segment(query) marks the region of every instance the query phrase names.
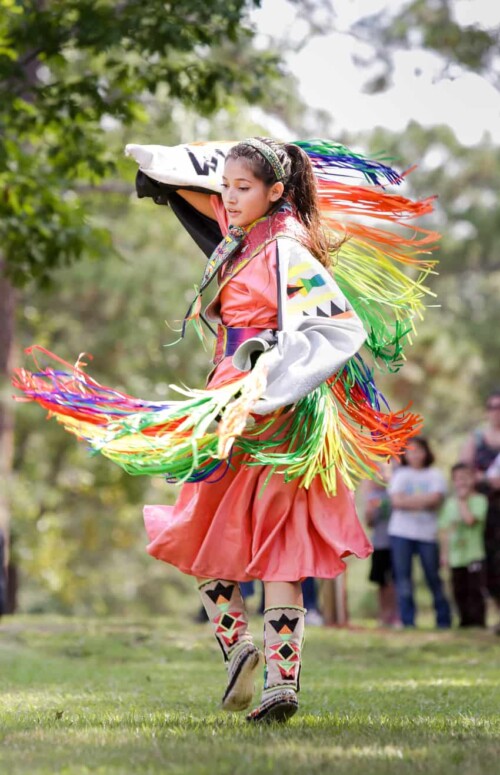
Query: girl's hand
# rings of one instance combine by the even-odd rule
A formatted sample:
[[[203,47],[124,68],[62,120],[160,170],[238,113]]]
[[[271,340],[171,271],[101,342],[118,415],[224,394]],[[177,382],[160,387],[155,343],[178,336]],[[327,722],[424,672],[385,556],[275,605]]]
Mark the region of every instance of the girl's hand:
[[[458,504],[460,516],[463,523],[469,526],[473,525],[475,522],[475,517],[471,512],[467,501],[467,497],[458,497]]]
[[[228,457],[237,436],[242,434],[256,401],[263,395],[267,385],[267,370],[260,359],[246,379],[238,398],[228,404],[224,411],[218,427],[218,459],[224,459]]]

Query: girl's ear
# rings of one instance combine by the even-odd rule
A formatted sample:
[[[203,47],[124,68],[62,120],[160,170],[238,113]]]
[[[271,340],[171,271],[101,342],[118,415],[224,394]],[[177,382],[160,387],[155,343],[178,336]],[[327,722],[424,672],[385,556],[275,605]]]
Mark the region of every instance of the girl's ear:
[[[284,184],[281,182],[275,182],[271,188],[270,195],[270,201],[276,202],[283,196],[284,188]]]

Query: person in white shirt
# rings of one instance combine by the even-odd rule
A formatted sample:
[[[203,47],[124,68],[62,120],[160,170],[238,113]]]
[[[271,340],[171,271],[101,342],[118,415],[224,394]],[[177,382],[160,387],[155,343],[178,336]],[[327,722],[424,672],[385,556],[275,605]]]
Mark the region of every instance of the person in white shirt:
[[[446,494],[446,484],[443,474],[434,465],[434,456],[425,437],[414,437],[401,460],[401,466],[394,472],[388,488],[392,509],[388,530],[390,538],[394,576],[402,624],[406,627],[415,627],[416,607],[412,574],[413,556],[419,557],[424,573],[425,579],[433,598],[437,628],[449,628],[451,624],[450,606],[445,594],[439,572],[440,560],[438,540],[438,513]]]

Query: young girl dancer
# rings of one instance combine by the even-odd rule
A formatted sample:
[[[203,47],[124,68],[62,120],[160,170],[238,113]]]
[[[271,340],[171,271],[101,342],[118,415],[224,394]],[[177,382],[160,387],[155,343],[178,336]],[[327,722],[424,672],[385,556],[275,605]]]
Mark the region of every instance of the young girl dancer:
[[[98,385],[76,368],[69,376],[50,370],[34,375],[21,371],[17,383],[28,397],[50,408],[65,427],[134,473],[163,473],[186,482],[174,507],[146,506],[145,515],[150,554],[197,578],[201,597],[227,664],[228,680],[221,704],[228,711],[248,708],[261,655],[253,642],[238,582],[261,578],[265,587],[264,635],[265,681],[260,703],[247,717],[249,721],[285,720],[297,711],[304,619],[300,581],[306,577],[332,578],[343,571],[345,556],[367,557],[372,549],[355,513],[352,491],[354,479],[375,470],[380,455],[398,454],[414,431],[417,417],[383,412],[369,372],[355,356],[367,336],[362,323],[331,273],[334,246],[320,219],[316,178],[308,155],[298,145],[252,138],[217,152],[202,163],[195,146],[161,150],[161,173],[152,169],[159,158],[140,145],[128,148],[149,174],[139,179],[139,193],[169,203],[206,253],[210,253],[215,237],[224,236],[211,255],[194,301],[184,321],[199,326],[200,316],[218,330],[214,366],[205,392],[190,395],[189,401],[166,405],[138,401]],[[393,362],[400,358],[401,317],[396,318],[394,336],[378,339],[376,314],[361,307],[368,322],[369,346],[374,355]],[[201,294],[214,278],[220,283],[215,297],[202,316]],[[218,187],[213,177],[222,159],[224,163],[220,195],[205,193]],[[398,197],[397,209],[415,214],[407,200]],[[195,174],[182,172],[188,158]],[[218,432],[210,431],[209,422],[219,420]],[[344,275],[345,288],[354,287],[351,277]],[[420,289],[423,274],[412,286]]]
[[[201,597],[227,662],[228,684],[221,704],[227,709],[240,710],[251,704],[254,674],[261,655],[252,642],[243,600],[237,582],[255,578],[263,579],[265,590],[264,618],[266,677],[260,706],[248,717],[253,719],[286,717],[296,711],[304,624],[300,579],[310,576],[321,577],[335,575],[343,566],[341,557],[353,553],[364,558],[372,551],[357,519],[351,494],[341,480],[334,498],[328,497],[318,476],[306,491],[296,481],[286,482],[268,466],[246,467],[233,458],[232,468],[219,481],[185,484],[175,507],[145,507],[146,526],[152,540],[148,550],[154,556],[197,576]],[[267,371],[266,389],[252,410],[260,416],[291,405],[337,371],[355,354],[365,339],[364,329],[325,267],[330,265],[330,246],[321,228],[316,200],[316,184],[309,158],[300,148],[251,139],[233,147],[226,157],[220,197],[178,190],[179,195],[210,217],[216,218],[223,233],[243,230],[243,247],[220,268],[220,291],[206,312],[209,321],[219,323],[219,352],[208,385],[211,389],[238,378],[259,358]],[[298,268],[287,287],[279,287],[279,274],[287,268],[289,281],[292,266]],[[283,296],[283,311],[291,320],[285,325],[279,321],[278,296]],[[330,314],[319,317],[315,307],[321,302]],[[299,293],[310,284],[310,294]]]

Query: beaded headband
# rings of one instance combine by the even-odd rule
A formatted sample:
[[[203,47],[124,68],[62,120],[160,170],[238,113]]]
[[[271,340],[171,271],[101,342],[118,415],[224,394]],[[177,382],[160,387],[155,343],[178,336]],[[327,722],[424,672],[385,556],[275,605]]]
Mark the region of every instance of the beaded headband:
[[[277,182],[283,181],[286,177],[286,172],[276,152],[267,144],[255,138],[250,138],[241,141],[241,144],[250,146],[259,152],[271,166],[276,177]]]

